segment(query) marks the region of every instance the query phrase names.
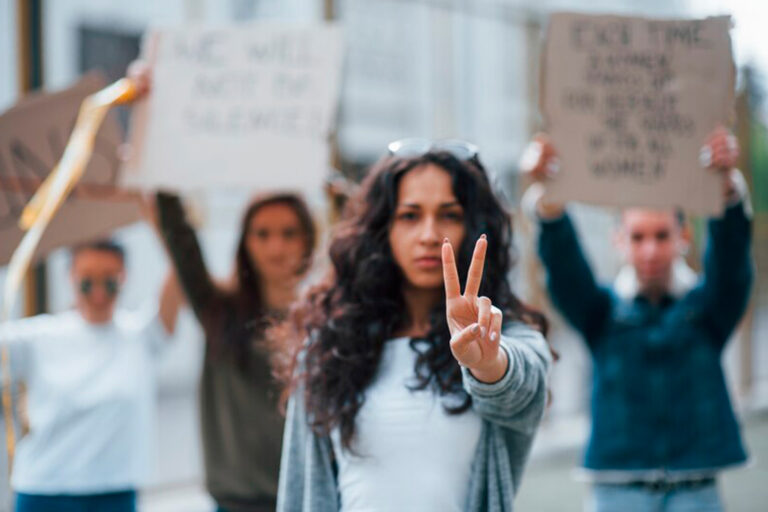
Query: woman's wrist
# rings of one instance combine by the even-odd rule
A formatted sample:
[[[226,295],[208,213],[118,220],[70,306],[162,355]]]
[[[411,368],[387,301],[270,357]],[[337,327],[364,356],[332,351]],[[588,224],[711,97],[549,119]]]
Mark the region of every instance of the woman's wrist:
[[[474,378],[481,382],[488,384],[492,384],[502,379],[506,373],[508,368],[509,362],[508,356],[506,351],[499,345],[496,357],[490,361],[485,365],[474,367],[470,367],[469,369]]]

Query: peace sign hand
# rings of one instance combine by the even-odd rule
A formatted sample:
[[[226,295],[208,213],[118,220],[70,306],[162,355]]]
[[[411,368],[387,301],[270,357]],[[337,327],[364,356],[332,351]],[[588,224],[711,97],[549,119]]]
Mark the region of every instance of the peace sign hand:
[[[484,234],[476,243],[469,270],[464,294],[461,294],[460,283],[453,250],[449,241],[445,239],[442,248],[442,261],[446,298],[446,316],[451,336],[450,344],[452,353],[460,365],[467,367],[478,380],[489,383],[495,382],[505,375],[508,363],[506,352],[500,349],[500,342],[502,322],[502,311],[492,305],[490,298],[477,296],[481,284],[487,244],[487,240]]]

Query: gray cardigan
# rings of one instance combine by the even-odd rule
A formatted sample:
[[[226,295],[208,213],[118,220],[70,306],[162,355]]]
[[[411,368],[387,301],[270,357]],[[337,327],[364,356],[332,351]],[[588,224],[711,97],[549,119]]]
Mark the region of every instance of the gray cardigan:
[[[542,335],[527,326],[517,323],[505,329],[501,342],[509,357],[509,368],[501,380],[492,384],[483,383],[474,378],[467,369],[463,370],[464,386],[473,399],[473,408],[483,420],[481,435],[473,461],[466,512],[509,512],[513,510],[513,500],[520,483],[525,463],[537,428],[545,408],[547,371],[551,363],[550,351]],[[334,512],[340,510],[340,500],[334,468],[331,441],[326,437],[317,437],[309,427],[303,397],[303,390],[299,389],[289,401],[283,441],[277,512]]]

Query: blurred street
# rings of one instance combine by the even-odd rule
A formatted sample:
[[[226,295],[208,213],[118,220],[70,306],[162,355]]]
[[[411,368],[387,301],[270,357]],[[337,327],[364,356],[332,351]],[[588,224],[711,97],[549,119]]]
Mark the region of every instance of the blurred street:
[[[555,425],[549,424],[542,428],[535,443],[533,455],[524,478],[521,490],[516,501],[516,510],[523,512],[557,512],[580,511],[587,493],[587,485],[575,479],[575,470],[579,464],[581,444],[586,432],[586,420],[560,421]],[[745,437],[752,460],[749,466],[726,473],[720,484],[728,512],[764,512],[768,501],[768,408],[761,411],[749,413],[744,421]],[[199,484],[145,493],[142,500],[141,512],[208,512],[213,510],[212,503]]]
[[[563,435],[563,432],[555,432],[553,428],[545,428],[540,432],[535,448],[537,452],[530,463],[516,502],[517,510],[523,511],[548,512],[577,511],[582,510],[583,501],[587,495],[587,485],[576,480],[574,474],[580,460],[580,445],[567,447],[560,444],[558,449],[547,450],[545,446],[549,440],[556,444],[555,435]],[[750,466],[726,472],[721,481],[721,490],[723,494],[727,511],[742,512],[764,512],[768,503],[768,409],[759,412],[748,414],[744,422],[744,429],[746,441],[752,460]],[[584,436],[584,424],[571,426],[571,432],[564,435],[568,438],[574,437],[577,431]]]

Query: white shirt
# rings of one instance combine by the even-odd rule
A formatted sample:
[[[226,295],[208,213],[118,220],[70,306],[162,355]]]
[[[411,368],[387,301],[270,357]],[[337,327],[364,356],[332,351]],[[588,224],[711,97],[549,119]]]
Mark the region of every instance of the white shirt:
[[[11,483],[15,491],[33,494],[87,494],[134,489],[141,485],[149,470],[155,395],[154,357],[166,342],[167,336],[156,313],[151,315],[117,312],[112,322],[100,325],[89,324],[75,311],[52,315],[44,315],[8,323],[0,327],[0,342],[9,344],[13,377],[26,381],[30,432],[18,442]]]
[[[409,347],[409,338],[396,338],[386,343],[378,371],[372,383],[365,391],[365,401],[356,418],[353,446],[354,454],[342,449],[338,428],[332,432],[331,437],[338,466],[338,480],[342,511],[400,511],[437,512],[464,511],[468,497],[471,468],[482,427],[482,420],[472,409],[460,415],[447,415],[437,394],[433,390],[411,391],[408,386],[413,383],[416,352]]]

